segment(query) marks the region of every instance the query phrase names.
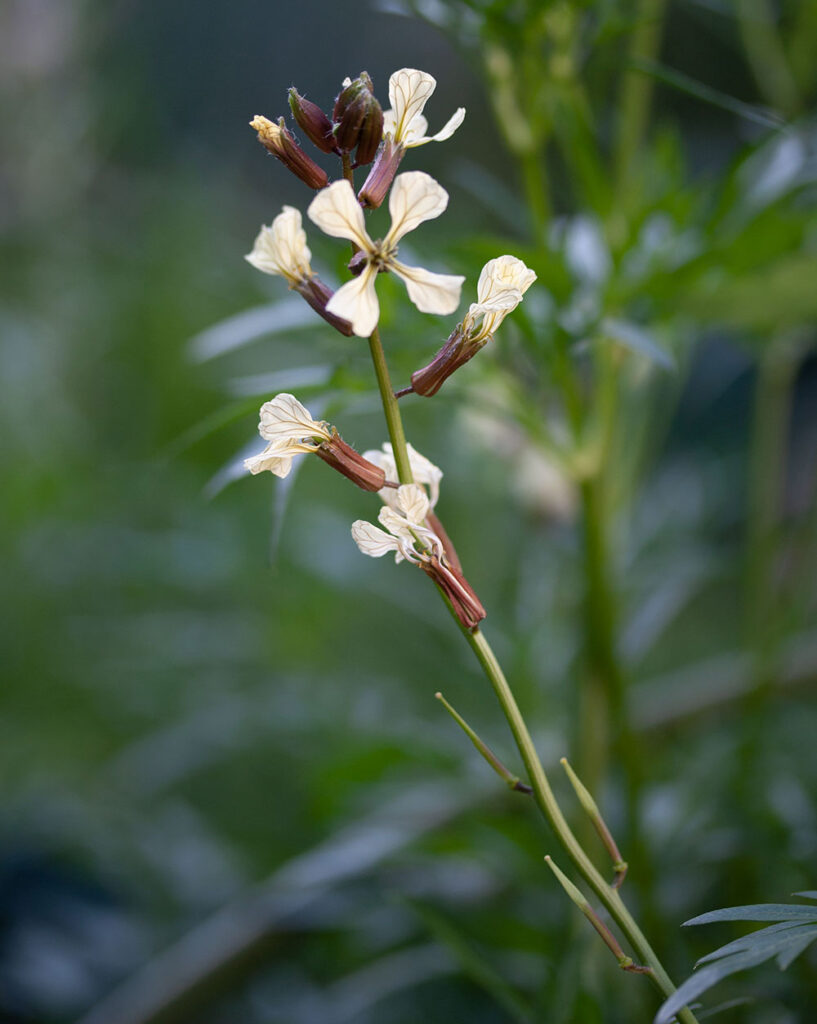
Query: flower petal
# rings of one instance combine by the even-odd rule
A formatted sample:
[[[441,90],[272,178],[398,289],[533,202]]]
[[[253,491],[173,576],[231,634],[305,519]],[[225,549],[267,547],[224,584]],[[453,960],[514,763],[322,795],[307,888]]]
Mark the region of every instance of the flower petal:
[[[524,293],[536,279],[537,275],[525,265],[523,261],[511,255],[503,255],[487,262],[481,272],[477,287],[478,303],[485,303],[499,294],[510,289]]]
[[[448,275],[433,273],[422,268],[410,267],[393,260],[390,265],[392,270],[405,281],[410,299],[420,311],[440,315],[446,315],[455,311],[460,302],[461,290],[465,278],[460,275]]]
[[[428,137],[424,137],[414,145],[420,145],[432,141],[438,142],[446,140],[451,137],[462,123],[467,110],[463,107],[459,107],[443,127],[435,135]]]
[[[323,231],[330,236],[351,240],[369,254],[373,249],[373,244],[365,228],[364,215],[350,184],[346,179],[340,179],[318,192],[307,209],[308,217]]]
[[[265,273],[284,276],[291,284],[312,276],[310,264],[311,253],[306,243],[306,235],[303,229],[300,211],[290,206],[284,206],[281,214],[277,216],[269,227],[263,225],[255,241],[252,252],[246,255],[245,259],[258,269]]]
[[[285,445],[309,437],[330,440],[331,432],[326,422],[314,420],[307,409],[290,393],[281,393],[272,400],[264,403],[260,411],[259,433],[266,440],[278,445]]]
[[[402,485],[397,489],[397,508],[413,524],[422,525],[430,509],[429,499],[424,490],[415,482],[414,484]]]
[[[255,475],[267,470],[281,478],[285,478],[291,470],[292,460],[292,455],[282,455],[276,451],[274,445],[270,445],[262,452],[244,460],[245,468]]]
[[[389,96],[392,114],[394,118],[394,131],[393,136],[396,142],[402,142],[404,133],[416,116],[421,113],[436,87],[436,80],[429,74],[416,69],[404,68],[392,74],[389,80]]]
[[[377,325],[379,317],[379,305],[375,289],[375,280],[377,273],[377,268],[371,264],[367,264],[359,276],[348,282],[338,289],[327,304],[327,311],[350,322],[355,335],[362,337],[369,337]]]
[[[395,561],[399,563],[403,558],[400,549],[400,544],[397,539],[367,521],[358,520],[353,523],[351,530],[352,536],[360,551],[371,557],[380,557],[391,551],[395,551]]]
[[[386,249],[395,246],[401,238],[424,222],[440,216],[448,205],[448,193],[432,176],[420,171],[412,171],[400,174],[395,178],[389,198],[389,209],[391,216],[391,226],[383,244]]]

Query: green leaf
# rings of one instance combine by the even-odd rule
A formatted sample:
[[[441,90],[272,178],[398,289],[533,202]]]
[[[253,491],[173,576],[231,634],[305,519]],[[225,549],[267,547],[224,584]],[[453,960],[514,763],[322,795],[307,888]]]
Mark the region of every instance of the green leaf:
[[[793,904],[762,904],[720,909],[702,915],[684,923],[688,925],[727,921],[772,921],[779,922],[728,943],[700,959],[697,964],[707,965],[690,976],[661,1007],[654,1020],[654,1024],[668,1024],[679,1010],[726,977],[773,959],[781,970],[786,969],[817,937],[817,908]]]
[[[742,906],[717,910],[706,913],[684,922],[684,926],[689,926],[724,921],[753,921],[757,922],[766,921],[794,921],[817,922],[817,908],[793,904],[760,904]]]

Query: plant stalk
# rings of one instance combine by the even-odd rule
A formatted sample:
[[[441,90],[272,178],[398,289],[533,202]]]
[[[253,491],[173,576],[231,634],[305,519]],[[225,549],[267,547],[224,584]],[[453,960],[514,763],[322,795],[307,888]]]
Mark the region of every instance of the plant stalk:
[[[618,891],[611,887],[590,859],[568,824],[551,788],[524,719],[498,661],[486,638],[478,629],[470,630],[459,623],[450,604],[446,602],[493,688],[511,730],[528,773],[535,800],[575,867],[606,908],[637,955],[641,963],[650,968],[648,975],[665,999],[674,993],[675,987],[657,956],[627,908]],[[377,328],[370,337],[370,347],[398,472],[402,483],[413,482],[400,411],[391,387],[386,361]],[[686,1006],[678,1015],[681,1024],[698,1024],[694,1015]]]

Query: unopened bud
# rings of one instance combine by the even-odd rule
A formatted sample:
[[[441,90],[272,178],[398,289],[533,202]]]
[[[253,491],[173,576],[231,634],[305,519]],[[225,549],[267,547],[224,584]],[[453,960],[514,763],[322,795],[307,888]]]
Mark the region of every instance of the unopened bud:
[[[316,190],[324,188],[328,183],[328,176],[299,146],[284,124],[284,119],[280,118],[277,124],[260,115],[256,115],[249,124],[258,132],[258,139],[267,150],[277,158],[308,186]]]
[[[366,208],[377,208],[383,203],[394,178],[405,151],[403,146],[395,144],[389,135],[384,141],[378,153],[375,161],[358,195],[359,202]]]
[[[325,153],[337,153],[338,149],[333,136],[333,125],[329,118],[318,105],[301,96],[293,86],[289,91],[289,103],[295,121],[312,143]]]
[[[293,286],[319,315],[341,333],[348,337],[354,334],[352,326],[349,322],[328,311],[326,307],[334,292],[315,275],[303,279]]]
[[[475,630],[480,622],[487,614],[478,597],[460,571],[442,561],[434,554],[420,563],[420,567],[434,580],[449,600],[458,619],[465,628],[471,631]]]
[[[382,137],[383,125],[383,111],[373,93],[373,84],[367,72],[362,72],[358,77],[343,88],[336,100],[333,112],[333,131],[335,144],[342,153],[350,153],[357,148],[355,165],[368,164],[374,157]]]
[[[483,342],[474,343],[462,329],[462,325],[458,325],[448,339],[429,364],[414,372],[411,376],[413,392],[427,397],[436,394],[446,379],[460,367],[470,360],[483,345]]]
[[[375,492],[385,487],[385,473],[383,469],[368,461],[345,442],[334,432],[329,441],[322,441],[315,453],[324,461],[350,480],[363,490]]]

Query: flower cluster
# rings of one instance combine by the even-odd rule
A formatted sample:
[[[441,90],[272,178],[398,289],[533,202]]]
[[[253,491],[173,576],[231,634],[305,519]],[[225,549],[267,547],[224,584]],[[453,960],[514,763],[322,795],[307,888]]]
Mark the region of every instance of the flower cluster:
[[[331,183],[326,172],[300,146],[285,124],[257,115],[251,123],[264,147],[316,193],[307,208],[308,219],[327,235],[352,242],[351,278],[333,292],[315,273],[300,210],[288,205],[259,233],[246,259],[259,271],[281,277],[329,323],[346,336],[370,337],[374,346],[380,311],[375,282],[379,273],[392,273],[404,282],[411,302],[422,312],[443,316],[457,311],[465,278],[408,265],[399,259],[398,247],[405,235],[440,215],[447,209],[449,194],[433,177],[421,171],[396,172],[407,150],[450,138],[465,118],[465,108],[459,108],[436,134],[430,135],[423,111],[437,84],[428,73],[406,68],[393,73],[389,81],[390,109],[381,110],[370,78],[364,71],[355,79],[345,79],[330,115],[292,88],[288,100],[295,123],[321,154],[340,157],[342,176]],[[245,460],[245,466],[253,475],[267,470],[280,477],[289,475],[296,454],[314,454],[366,491],[377,492],[382,502],[377,525],[358,519],[351,530],[360,551],[377,558],[388,552],[422,569],[441,589],[464,627],[474,631],[486,612],[463,575],[457,554],[435,511],[440,492],[441,470],[409,445],[405,450],[414,483],[403,482],[391,444],[358,454],[327,421],[316,420],[292,394],[279,394],[261,407],[259,432],[267,444],[263,451]],[[536,275],[517,258],[507,255],[488,261],[479,278],[476,299],[430,364],[413,373],[411,391],[432,396],[451,373],[470,359],[493,336],[505,317],[519,304]],[[391,224],[384,238],[373,239],[366,227],[364,210],[380,206],[387,198]],[[354,189],[354,167],[373,164],[357,196]]]

